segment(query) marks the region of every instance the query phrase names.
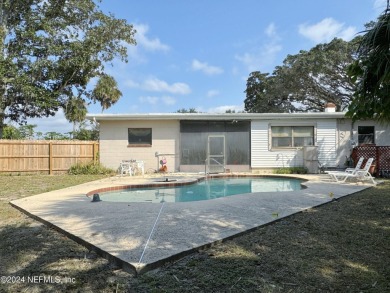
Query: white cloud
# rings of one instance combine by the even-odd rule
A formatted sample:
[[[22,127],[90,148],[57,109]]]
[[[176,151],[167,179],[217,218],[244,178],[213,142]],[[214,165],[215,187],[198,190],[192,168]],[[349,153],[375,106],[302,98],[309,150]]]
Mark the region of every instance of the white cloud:
[[[173,94],[178,94],[185,95],[191,93],[191,90],[189,86],[185,83],[178,82],[171,84],[169,84],[165,81],[153,77],[147,79],[141,83],[129,79],[124,82],[125,85],[130,88],[136,88],[141,89],[146,91],[159,92],[167,92]]]
[[[244,64],[249,72],[260,70],[262,71],[267,70],[268,67],[273,65],[273,63],[278,53],[282,50],[282,46],[280,44],[280,38],[277,32],[276,27],[274,23],[270,23],[266,28],[264,32],[268,38],[268,42],[260,46],[256,46],[256,48],[249,52],[246,52],[242,54],[236,54],[235,58]]]
[[[139,48],[135,46],[131,45],[126,45],[128,57],[129,60],[131,60],[131,65],[136,64],[148,63],[147,62],[147,58],[141,54]],[[122,66],[128,66],[128,64],[120,61],[119,63],[118,60],[115,64],[115,67],[118,67],[117,63],[118,64],[122,64]],[[126,65],[123,65],[124,64]]]
[[[164,44],[157,38],[151,38],[147,35],[149,31],[149,26],[145,24],[135,24],[134,28],[136,31],[134,37],[137,43],[136,45],[131,45],[122,41],[121,44],[126,47],[129,60],[131,60],[130,65],[147,63],[148,61],[147,57],[143,54],[145,51],[154,52],[160,51],[165,52],[169,51],[170,49],[169,45]],[[116,61],[115,67],[123,63]]]
[[[276,27],[274,23],[270,23],[266,29],[265,32],[268,37],[279,37],[277,36]]]
[[[132,80],[129,79],[125,81],[124,84],[126,86],[130,88],[136,88],[140,87],[140,84]]]
[[[215,107],[210,108],[206,110],[206,112],[211,113],[224,113],[228,110],[234,110],[236,113],[240,111],[244,111],[244,104],[240,105],[226,105]]]
[[[198,60],[194,59],[191,66],[192,70],[196,71],[200,71],[206,74],[207,75],[216,75],[220,74],[224,72],[223,69],[220,68],[215,66],[212,66],[205,62],[203,63]]]
[[[143,103],[147,103],[152,105],[156,105],[159,100],[159,98],[154,96],[141,96],[140,98],[139,96],[139,101]]]
[[[176,104],[176,102],[175,98],[168,96],[157,97],[155,96],[142,96],[138,98],[141,103],[146,103],[152,105],[158,105],[162,103],[162,104],[167,105],[172,105]],[[162,110],[161,112],[163,112]]]
[[[162,43],[158,38],[154,38],[152,39],[147,36],[147,34],[149,30],[149,26],[145,24],[138,24],[134,25],[134,27],[137,32],[136,31],[135,37],[137,44],[138,45],[144,48],[149,51],[163,51],[165,52],[170,50],[170,47],[167,45]]]
[[[219,95],[221,93],[217,90],[209,90],[207,93],[207,97],[214,97]]]
[[[336,37],[341,38],[347,41],[351,40],[357,33],[356,28],[351,26],[346,27],[344,23],[340,23],[332,18],[326,18],[315,24],[311,25],[307,24],[303,24],[299,25],[299,32],[300,34],[316,43],[329,42]]]
[[[175,94],[189,94],[191,91],[190,87],[186,84],[185,83],[177,82],[172,84],[168,84],[167,82],[160,80],[156,78],[151,78],[147,80],[141,85],[144,90],[158,92],[167,92]]]
[[[256,52],[247,52],[242,55],[236,55],[235,58],[243,63],[247,68],[250,72],[258,70],[264,70],[264,68],[270,66],[273,62],[278,52],[282,50],[282,46],[278,44],[272,42],[265,45]]]
[[[176,104],[176,99],[172,97],[168,96],[163,96],[161,99],[165,105],[172,105]]]
[[[175,105],[176,103],[176,99],[172,97],[169,96],[165,96],[161,98],[161,99],[165,105]]]
[[[73,127],[71,123],[66,119],[64,113],[62,109],[60,109],[54,116],[38,118],[31,118],[27,120],[28,124],[36,124],[38,128],[35,128],[35,132],[43,132],[41,133],[51,132],[66,133],[72,131]]]

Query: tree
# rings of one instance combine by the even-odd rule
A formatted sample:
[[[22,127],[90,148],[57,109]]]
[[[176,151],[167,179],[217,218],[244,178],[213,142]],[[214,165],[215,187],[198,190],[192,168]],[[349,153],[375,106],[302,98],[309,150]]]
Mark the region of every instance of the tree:
[[[198,113],[198,111],[194,108],[189,108],[188,110],[184,108],[177,110],[177,113]]]
[[[6,125],[3,130],[3,138],[6,139],[33,139],[34,137],[34,130],[37,126],[38,125],[25,124],[27,125],[22,125],[18,128],[12,125]]]
[[[119,99],[122,95],[121,91],[118,89],[116,80],[109,75],[103,74],[92,93],[92,97],[94,101],[99,101],[102,107],[102,111],[109,108],[110,107],[119,100]]]
[[[358,60],[353,63],[348,69],[348,73],[356,84],[356,90],[354,94],[354,98],[348,110],[347,115],[355,120],[360,119],[374,119],[384,122],[390,122],[390,12],[389,1],[387,1],[387,6],[384,12],[378,18],[377,22],[369,25],[359,44],[358,53]]]
[[[72,135],[73,139],[82,140],[99,140],[99,130],[98,123],[95,123],[90,121],[90,127],[88,127],[85,120],[84,120],[75,131],[72,132]]]
[[[73,132],[75,132],[77,123],[81,123],[84,120],[87,113],[87,109],[86,104],[84,100],[80,98],[72,97],[74,98],[69,99],[66,105],[64,112],[66,118],[69,122],[73,123]]]
[[[35,131],[33,130],[38,126],[36,125],[27,124],[25,125],[21,125],[19,128],[19,130],[23,139],[28,139],[30,140],[34,138]]]
[[[334,103],[339,111],[346,109],[352,97],[355,87],[352,81],[346,73],[346,69],[355,59],[355,55],[357,44],[357,39],[347,42],[337,38],[328,43],[324,44],[320,44],[307,51],[302,50],[297,55],[288,55],[281,66],[277,66],[271,75],[258,72],[252,72],[248,79],[246,92],[245,109],[250,112],[286,112],[309,111],[323,111],[324,105],[328,102]]]
[[[16,127],[12,125],[7,125],[4,127],[3,134],[3,138],[6,139],[10,139],[17,140],[22,139],[22,135],[17,127]]]
[[[272,112],[276,113],[281,112],[290,112],[290,103],[287,94],[283,94],[280,90],[281,88],[275,82],[276,78],[275,76],[271,76],[267,73],[263,73],[256,71],[250,74],[247,81],[245,93],[246,93],[246,98],[244,102],[245,106],[245,111],[249,112],[262,113]]]
[[[135,45],[133,27],[124,20],[117,19],[111,14],[107,15],[102,12],[94,0],[1,0],[0,5],[0,139],[5,119],[23,123],[30,117],[46,117],[55,114],[61,107],[69,117],[73,116],[66,110],[71,100],[90,102],[99,102],[104,109],[116,102],[121,94],[115,86],[111,89],[106,87],[103,95],[93,89],[89,81],[98,79],[96,89],[102,85],[115,80],[104,73],[105,66],[117,58],[123,61],[127,61],[127,44]]]
[[[50,132],[46,132],[44,136],[44,139],[47,140],[65,140],[69,138],[64,135],[64,134],[52,131]]]

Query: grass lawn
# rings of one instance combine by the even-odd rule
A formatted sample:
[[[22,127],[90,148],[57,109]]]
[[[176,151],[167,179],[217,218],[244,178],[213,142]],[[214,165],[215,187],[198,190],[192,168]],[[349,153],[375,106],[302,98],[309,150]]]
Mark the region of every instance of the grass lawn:
[[[0,292],[382,292],[390,292],[390,180],[378,186],[286,218],[247,234],[190,255],[180,260],[140,276],[137,278],[115,267],[99,256],[44,225],[31,219],[8,204],[10,200],[99,179],[105,176],[67,175],[48,176],[42,175],[32,176],[0,176],[0,272],[0,276],[16,277],[0,280]],[[52,277],[51,283],[36,279],[40,276]]]

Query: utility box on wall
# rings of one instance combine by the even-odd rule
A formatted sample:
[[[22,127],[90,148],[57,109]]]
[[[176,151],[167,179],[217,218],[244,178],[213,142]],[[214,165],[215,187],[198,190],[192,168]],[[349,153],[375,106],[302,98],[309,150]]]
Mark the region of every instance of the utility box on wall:
[[[319,173],[318,154],[318,147],[316,146],[305,146],[303,149],[303,158],[304,168],[305,166],[308,170],[308,173],[314,174],[318,174]]]

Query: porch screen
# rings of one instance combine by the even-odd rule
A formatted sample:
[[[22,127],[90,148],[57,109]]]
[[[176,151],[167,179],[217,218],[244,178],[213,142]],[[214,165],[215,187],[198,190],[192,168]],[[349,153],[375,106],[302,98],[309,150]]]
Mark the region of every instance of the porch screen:
[[[208,139],[209,135],[221,135],[225,136],[225,163],[229,165],[249,165],[250,157],[250,122],[244,121],[181,121],[181,165],[204,165],[207,157]]]

